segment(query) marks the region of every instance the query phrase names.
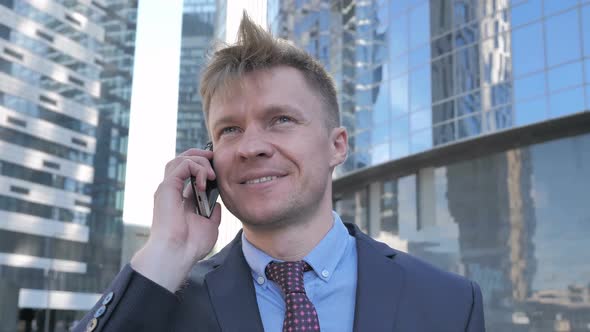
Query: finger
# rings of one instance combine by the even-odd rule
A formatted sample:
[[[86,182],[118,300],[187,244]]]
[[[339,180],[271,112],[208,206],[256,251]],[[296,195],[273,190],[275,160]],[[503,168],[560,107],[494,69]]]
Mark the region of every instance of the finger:
[[[164,179],[163,183],[170,182],[178,183],[178,191],[181,195],[184,189],[186,180],[192,175],[198,178],[200,176],[205,178],[207,172],[204,166],[197,163],[190,159],[185,159],[174,169],[170,171]],[[198,190],[204,190],[204,186]]]
[[[215,179],[215,173],[213,169],[209,160],[203,157],[199,156],[185,156],[183,157],[178,157],[169,162],[168,163],[165,168],[165,178],[181,164],[185,160],[191,160],[196,163],[202,166],[207,170],[206,174],[207,178],[211,180]]]
[[[212,213],[209,219],[212,222],[217,224],[218,227],[221,221],[221,206],[219,203],[215,203],[215,205]]]
[[[208,159],[211,159],[213,155],[213,152],[208,150],[204,150],[195,148],[191,148],[179,154],[178,157],[185,156],[202,156]]]

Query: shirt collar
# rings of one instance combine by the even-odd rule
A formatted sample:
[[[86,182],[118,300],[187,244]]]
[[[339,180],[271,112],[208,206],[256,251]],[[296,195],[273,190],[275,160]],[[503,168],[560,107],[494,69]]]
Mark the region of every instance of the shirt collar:
[[[332,212],[334,223],[330,230],[318,244],[304,259],[313,269],[319,278],[327,282],[330,280],[339,262],[344,254],[350,236],[339,215],[334,211]],[[265,273],[266,266],[272,261],[279,261],[256,247],[248,241],[243,232],[242,234],[242,251],[255,279],[261,277],[266,278]]]

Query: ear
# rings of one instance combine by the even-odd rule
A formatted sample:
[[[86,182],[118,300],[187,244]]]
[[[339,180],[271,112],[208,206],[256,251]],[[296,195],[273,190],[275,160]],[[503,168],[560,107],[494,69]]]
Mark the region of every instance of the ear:
[[[337,127],[332,130],[330,134],[331,158],[330,162],[330,166],[332,169],[341,164],[345,161],[348,151],[348,137],[346,129],[343,127]]]

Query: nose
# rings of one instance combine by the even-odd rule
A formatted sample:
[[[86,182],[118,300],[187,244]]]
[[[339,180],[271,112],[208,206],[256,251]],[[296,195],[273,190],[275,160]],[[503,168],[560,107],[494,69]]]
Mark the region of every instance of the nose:
[[[245,160],[259,158],[266,158],[271,157],[274,153],[274,149],[272,144],[268,140],[264,133],[259,130],[248,128],[242,135],[238,148],[237,153],[240,159]]]

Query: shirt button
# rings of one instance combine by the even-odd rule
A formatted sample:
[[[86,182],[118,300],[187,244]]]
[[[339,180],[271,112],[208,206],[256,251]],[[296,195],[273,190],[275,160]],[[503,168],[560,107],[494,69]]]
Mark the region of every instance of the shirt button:
[[[257,279],[257,283],[261,285],[264,284],[265,280],[265,278],[261,276],[260,275]]]
[[[329,271],[325,270],[324,269],[321,273],[321,275],[325,278],[327,278],[329,275]]]

